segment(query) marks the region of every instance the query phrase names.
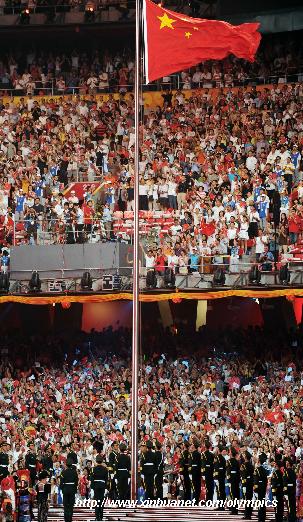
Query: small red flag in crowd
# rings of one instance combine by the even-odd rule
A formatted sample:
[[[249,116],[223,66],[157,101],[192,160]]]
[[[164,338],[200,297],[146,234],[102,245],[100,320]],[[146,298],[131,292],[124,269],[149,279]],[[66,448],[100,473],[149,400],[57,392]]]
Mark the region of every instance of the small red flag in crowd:
[[[145,53],[145,70],[147,83],[181,70],[185,70],[194,65],[209,59],[221,60],[230,54],[253,62],[262,36],[258,31],[260,23],[246,23],[236,26],[223,21],[210,20],[194,18],[168,10],[149,0],[143,0]]]

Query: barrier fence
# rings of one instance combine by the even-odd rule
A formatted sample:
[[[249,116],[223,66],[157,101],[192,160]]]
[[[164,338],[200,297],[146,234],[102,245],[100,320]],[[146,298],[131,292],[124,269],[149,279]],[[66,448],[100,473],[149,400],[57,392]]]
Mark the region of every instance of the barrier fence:
[[[11,98],[27,96],[31,95],[36,96],[53,96],[76,95],[102,94],[107,95],[110,93],[128,93],[132,92],[134,88],[133,84],[124,85],[112,84],[104,88],[97,87],[91,88],[84,82],[80,85],[69,84],[68,73],[62,72],[55,78],[50,79],[44,86],[40,81],[30,82],[30,88],[19,89],[11,87],[11,83],[5,83],[0,81],[0,95]],[[299,70],[277,73],[272,75],[264,76],[249,77],[241,79],[235,77],[228,80],[212,80],[207,81],[203,80],[192,84],[191,89],[185,90],[206,89],[236,87],[242,88],[244,87],[268,85],[281,85],[291,83],[301,83],[303,80],[303,67]],[[170,76],[165,79],[142,85],[143,92],[152,92],[162,90],[178,90],[183,88],[183,83],[180,74]],[[66,83],[63,87],[57,84],[58,78],[63,78]]]
[[[25,244],[35,246],[69,244],[93,244],[97,243],[120,242],[133,246],[133,230],[131,224],[129,229],[120,230],[114,227],[112,222],[103,222],[100,218],[84,223],[65,223],[63,219],[50,219],[42,217],[31,221],[30,219],[14,221],[11,226],[6,228],[6,236],[10,238],[13,246]],[[189,275],[197,273],[209,274],[214,272],[215,268],[221,267],[235,273],[247,270],[257,264],[262,271],[262,264],[270,265],[272,269],[279,267],[288,262],[295,265],[303,271],[303,253],[294,247],[287,252],[283,252],[279,245],[274,253],[274,260],[259,260],[260,255],[254,253],[254,247],[251,248],[248,255],[244,255],[240,252],[235,254],[230,252],[225,254],[219,253],[199,255],[196,264],[188,264],[181,259],[181,264],[172,266],[174,272],[179,275]],[[161,227],[156,226],[151,230],[149,224],[142,224],[139,229],[142,240],[142,252],[149,249],[157,249],[157,238]],[[156,271],[160,276],[165,269],[157,266]],[[270,271],[270,268],[264,271]]]

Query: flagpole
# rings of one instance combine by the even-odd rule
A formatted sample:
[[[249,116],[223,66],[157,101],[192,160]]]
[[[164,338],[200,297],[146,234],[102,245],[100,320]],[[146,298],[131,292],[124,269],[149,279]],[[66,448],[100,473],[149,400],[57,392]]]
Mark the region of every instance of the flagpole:
[[[131,499],[136,501],[138,487],[137,483],[138,475],[138,380],[139,334],[140,325],[139,320],[139,152],[139,122],[140,102],[139,98],[140,86],[140,11],[140,0],[136,0],[136,28],[135,75],[135,91],[134,95],[135,103],[135,147],[134,170],[134,236],[133,259],[133,304],[132,327],[132,377],[131,430]]]

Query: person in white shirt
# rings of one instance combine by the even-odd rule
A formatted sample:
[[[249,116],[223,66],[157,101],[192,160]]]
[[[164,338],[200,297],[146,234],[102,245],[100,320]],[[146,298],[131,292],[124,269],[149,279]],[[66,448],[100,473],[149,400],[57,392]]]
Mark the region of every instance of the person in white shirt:
[[[86,81],[90,93],[95,93],[98,83],[98,78],[96,76],[92,75],[87,79],[87,83]]]
[[[256,166],[258,162],[257,158],[254,156],[252,151],[249,151],[248,156],[246,160],[246,168],[251,172],[255,171],[256,167]]]
[[[71,195],[68,199],[69,202],[75,204],[79,203],[79,200],[77,196],[76,195],[75,190],[73,190],[71,191]]]
[[[274,164],[277,157],[280,156],[280,152],[277,150],[275,145],[273,145],[273,146],[267,157],[267,158],[266,162],[271,164],[272,165]]]
[[[75,203],[76,223],[76,242],[79,243],[83,243],[84,241],[83,231],[84,229],[84,213],[80,206],[79,207],[79,203]]]
[[[267,236],[263,234],[262,230],[259,230],[258,235],[256,238],[255,249],[257,262],[261,254],[263,254],[265,250],[265,246],[268,244],[268,240]]]
[[[154,269],[155,265],[155,257],[152,250],[148,250],[146,254],[145,252],[145,265],[147,269],[147,270]]]
[[[242,215],[240,219],[240,226],[239,237],[242,250],[243,248],[244,253],[246,253],[247,249],[247,242],[249,238],[248,232],[249,224],[248,218],[246,215]]]
[[[225,210],[223,205],[222,204],[218,199],[216,203],[216,204],[213,208],[213,219],[216,221],[220,220],[219,219],[219,214],[220,212]]]
[[[174,209],[172,210],[177,210],[177,184],[173,179],[169,179],[168,182],[168,202],[169,208]]]
[[[279,155],[281,159],[280,163],[283,169],[285,167],[288,158],[291,158],[290,153],[283,145],[280,150],[280,151]]]

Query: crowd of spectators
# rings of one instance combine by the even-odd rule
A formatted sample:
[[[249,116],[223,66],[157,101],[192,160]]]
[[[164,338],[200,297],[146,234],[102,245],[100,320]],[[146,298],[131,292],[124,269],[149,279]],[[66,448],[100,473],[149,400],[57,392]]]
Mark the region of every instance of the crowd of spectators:
[[[26,52],[22,50],[11,51],[7,53],[3,50],[0,56],[0,90],[14,95],[65,94],[92,94],[106,92],[117,92],[132,91],[134,84],[134,51],[130,48],[115,52],[107,49],[83,50],[74,49],[66,50],[44,50],[39,45],[38,49],[33,48]],[[284,42],[283,37],[278,40],[267,38],[258,52],[256,61],[251,63],[232,57],[219,61],[208,61],[193,68],[162,79],[157,83],[164,87],[171,86],[184,89],[242,86],[249,85],[292,82],[302,79],[303,71],[303,51],[301,39],[295,35],[292,39],[287,38]],[[151,90],[155,89],[155,84],[151,84]]]
[[[179,476],[180,457],[184,442],[199,440],[203,449],[206,436],[214,449],[220,444],[229,449],[234,446],[240,453],[248,450],[252,453],[254,465],[262,451],[266,454],[269,475],[271,458],[279,454],[296,464],[299,476],[297,495],[302,496],[302,466],[303,462],[302,427],[302,396],[303,390],[302,355],[302,329],[272,332],[262,328],[212,331],[205,327],[196,333],[182,331],[181,326],[176,334],[176,329],[163,331],[160,337],[148,332],[143,333],[144,345],[147,349],[141,368],[139,382],[139,430],[140,444],[149,439],[162,442],[167,482],[166,494],[183,496]],[[0,393],[1,441],[9,444],[10,470],[23,469],[25,456],[29,448],[37,455],[40,463],[47,462],[52,481],[52,501],[56,503],[58,498],[58,477],[65,465],[67,453],[73,451],[77,454],[79,474],[82,478],[87,476],[101,445],[107,457],[114,442],[125,441],[130,450],[131,380],[130,353],[131,331],[121,328],[115,331],[109,328],[99,333],[51,335],[47,337],[17,335],[1,336]]]
[[[73,50],[69,52],[39,51],[33,49],[26,54],[19,52],[3,55],[0,64],[0,90],[7,92],[13,88],[13,95],[46,94],[70,94],[77,93],[84,94],[100,92],[132,91],[134,83],[134,60],[133,53],[130,49],[115,53],[108,50],[96,51],[83,51]]]
[[[168,266],[181,273],[199,271],[202,264],[229,262],[235,271],[240,259],[261,260],[269,270],[275,257],[299,250],[303,227],[302,200],[303,195],[302,170],[303,123],[302,116],[303,88],[301,83],[284,83],[267,87],[212,88],[196,89],[189,94],[184,90],[162,90],[162,104],[156,107],[148,106],[142,109],[140,175],[140,223],[148,267],[163,272],[163,267]],[[97,85],[91,82],[88,95],[83,99],[78,95],[33,98],[32,94],[10,102],[0,100],[0,189],[1,245],[6,249],[12,244],[42,242],[43,233],[49,234],[50,242],[74,242],[118,240],[131,241],[133,225],[134,131],[134,113],[133,94],[122,91],[118,96],[96,95]],[[11,57],[10,74],[30,82],[33,71],[46,76],[53,73],[60,81],[62,69],[75,65],[74,75],[90,74],[89,63],[93,63],[99,75],[105,73],[110,88],[109,74],[118,75],[120,88],[127,83],[134,64],[130,55],[106,57],[101,61],[96,53],[92,62],[87,56],[75,53],[69,57],[47,59],[34,53],[25,58],[30,65],[19,71],[17,62]],[[81,198],[67,189],[72,181],[85,181],[87,185]],[[239,62],[231,58],[221,63],[223,68],[239,67]],[[282,54],[273,62],[284,70],[287,57]],[[100,190],[93,193],[89,182],[100,181]],[[275,228],[273,222],[275,208],[278,217]],[[3,61],[2,72],[8,66]]]

